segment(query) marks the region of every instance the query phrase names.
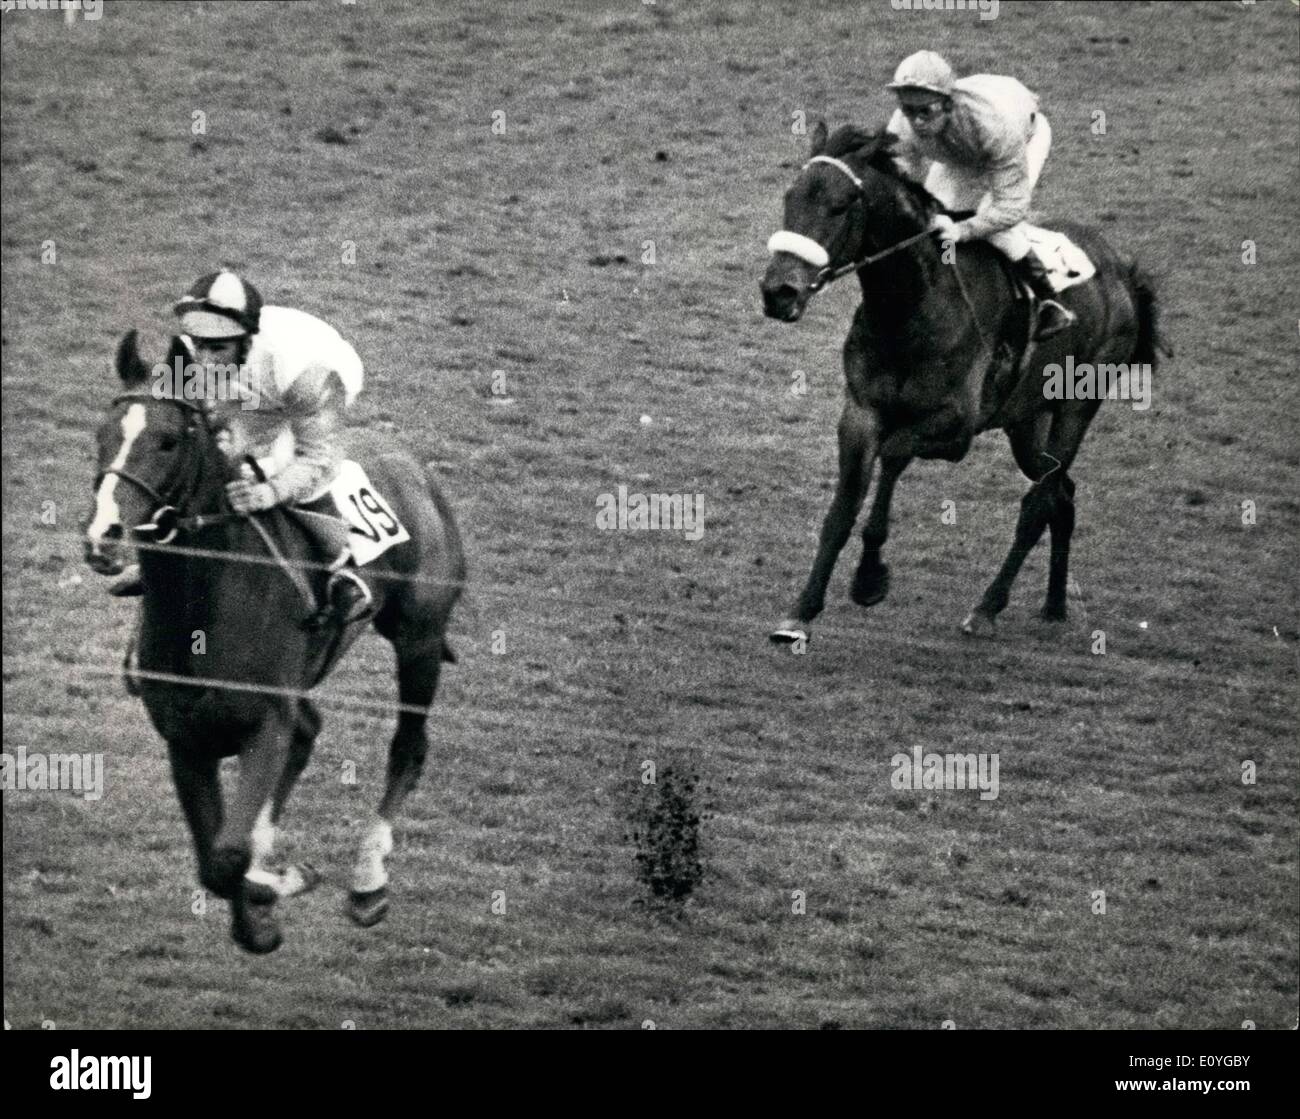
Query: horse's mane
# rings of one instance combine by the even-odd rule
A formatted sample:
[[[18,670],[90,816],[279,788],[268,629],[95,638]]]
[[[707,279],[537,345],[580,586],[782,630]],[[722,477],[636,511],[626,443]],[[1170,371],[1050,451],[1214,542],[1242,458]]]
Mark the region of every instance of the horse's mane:
[[[839,128],[829,137],[823,154],[836,158],[865,154],[867,165],[898,180],[907,190],[918,208],[927,215],[943,209],[942,204],[919,182],[910,176],[900,163],[895,150],[898,137],[886,130],[872,132],[855,125],[846,125]]]

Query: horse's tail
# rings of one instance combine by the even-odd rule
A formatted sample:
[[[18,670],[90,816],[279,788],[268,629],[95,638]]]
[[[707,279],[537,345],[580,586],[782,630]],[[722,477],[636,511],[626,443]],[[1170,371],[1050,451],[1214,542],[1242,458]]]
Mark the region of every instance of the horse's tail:
[[[1149,365],[1154,373],[1158,366],[1160,353],[1172,357],[1174,352],[1162,335],[1159,327],[1160,307],[1154,280],[1137,265],[1133,263],[1129,270],[1129,283],[1136,305],[1138,324],[1138,335],[1133,355],[1133,363]]]

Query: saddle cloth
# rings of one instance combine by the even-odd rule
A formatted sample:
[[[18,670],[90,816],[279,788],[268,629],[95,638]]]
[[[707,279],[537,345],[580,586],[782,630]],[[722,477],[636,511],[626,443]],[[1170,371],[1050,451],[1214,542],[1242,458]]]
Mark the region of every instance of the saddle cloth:
[[[1058,293],[1088,281],[1096,275],[1096,267],[1085,252],[1071,241],[1064,233],[1026,224],[1023,228],[1036,254],[1045,266],[1054,289]]]
[[[410,540],[409,532],[382,496],[376,492],[363,467],[353,460],[344,460],[328,490],[342,518],[351,526],[350,547],[357,566],[364,566],[397,544]]]

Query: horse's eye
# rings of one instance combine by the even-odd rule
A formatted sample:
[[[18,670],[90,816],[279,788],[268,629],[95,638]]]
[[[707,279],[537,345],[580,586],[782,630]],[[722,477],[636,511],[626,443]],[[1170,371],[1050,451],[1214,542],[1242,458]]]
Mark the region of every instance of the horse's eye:
[[[161,451],[168,452],[175,450],[179,444],[179,438],[173,435],[165,435],[160,438],[159,444]]]

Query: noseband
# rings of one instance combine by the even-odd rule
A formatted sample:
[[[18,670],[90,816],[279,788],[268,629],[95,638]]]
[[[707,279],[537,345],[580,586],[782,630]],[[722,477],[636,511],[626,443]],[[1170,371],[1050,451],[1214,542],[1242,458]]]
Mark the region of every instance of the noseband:
[[[837,279],[875,263],[929,236],[932,231],[928,228],[883,250],[838,266],[831,265],[826,249],[810,238],[784,230],[773,235],[768,244],[769,251],[773,253],[784,251],[789,252],[819,269],[809,287],[809,295],[814,294]],[[866,195],[863,180],[848,164],[834,157],[816,154],[801,167],[801,173],[815,163],[823,163],[834,167],[850,179],[856,191],[856,203],[865,209]]]

